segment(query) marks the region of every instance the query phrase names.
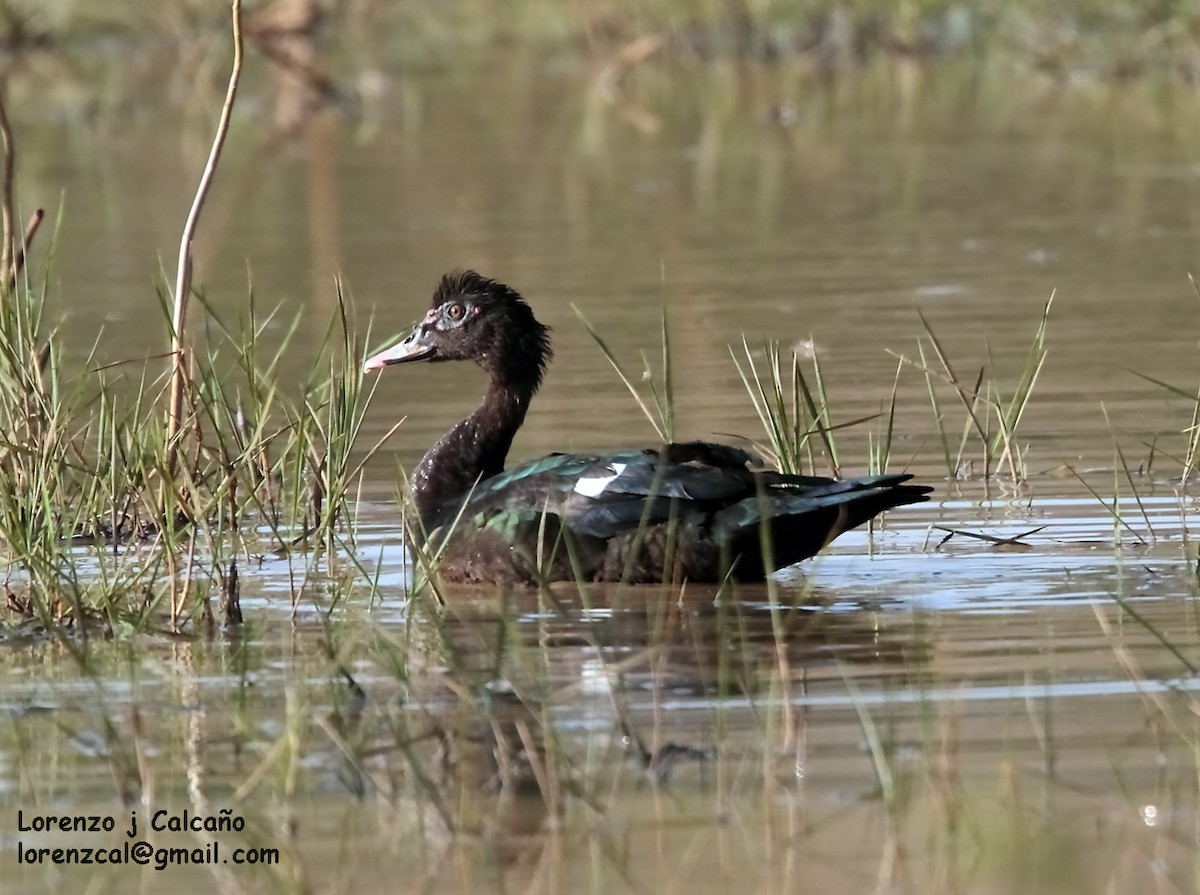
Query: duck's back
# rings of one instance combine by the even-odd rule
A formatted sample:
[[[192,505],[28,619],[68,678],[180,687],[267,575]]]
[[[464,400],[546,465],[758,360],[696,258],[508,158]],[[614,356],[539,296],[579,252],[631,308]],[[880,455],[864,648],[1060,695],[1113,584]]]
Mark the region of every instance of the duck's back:
[[[928,488],[903,484],[908,475],[888,475],[845,481],[756,470],[749,453],[726,445],[692,442],[651,450],[602,455],[551,454],[519,465],[478,483],[466,499],[444,507],[430,528],[428,545],[439,553],[438,574],[451,581],[507,581],[528,584],[564,578],[636,582],[672,580],[717,581],[731,571],[735,578],[752,580],[813,555],[836,536],[893,506],[925,500]]]

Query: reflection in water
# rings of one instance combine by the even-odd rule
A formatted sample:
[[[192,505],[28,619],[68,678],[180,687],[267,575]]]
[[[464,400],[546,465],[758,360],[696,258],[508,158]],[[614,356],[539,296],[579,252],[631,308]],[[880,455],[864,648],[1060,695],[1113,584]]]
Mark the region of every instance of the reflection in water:
[[[322,70],[317,43],[318,31],[323,19],[323,10],[318,0],[277,0],[252,16],[247,23],[246,30],[257,47],[275,66],[274,124],[279,136],[295,133],[323,106],[338,99],[339,93],[335,84]]]
[[[363,120],[343,112],[318,115],[313,139],[258,151],[266,134],[252,110],[275,102],[259,79],[282,77],[277,66],[250,65],[244,90],[246,117],[235,120],[207,226],[199,236],[197,282],[221,310],[244,305],[248,264],[260,306],[284,309],[265,337],[281,338],[292,312],[305,311],[303,332],[313,344],[326,332],[334,272],[344,272],[363,319],[375,316],[373,344],[403,329],[423,307],[428,284],[453,266],[476,266],[515,283],[554,327],[558,352],[544,395],[515,448],[516,456],[644,444],[649,433],[569,308],[577,304],[632,368],[641,351],[654,352],[659,299],[667,297],[672,318],[681,436],[753,435],[759,427],[726,350],[744,334],[755,349],[764,337],[819,346],[835,417],[843,421],[878,413],[896,373],[894,352],[912,356],[924,312],[966,378],[992,353],[1007,394],[1045,299],[1056,288],[1047,366],[1023,423],[1035,472],[1065,462],[1111,466],[1111,429],[1097,406],[1102,399],[1115,425],[1171,453],[1182,423],[1163,411],[1160,391],[1118,370],[1128,368],[1187,386],[1194,336],[1187,331],[1187,271],[1196,237],[1189,123],[1200,113],[1186,98],[1146,95],[1144,87],[1112,87],[1082,96],[963,68],[879,67],[828,84],[783,67],[725,66],[697,70],[677,61],[638,66],[621,80],[622,96],[657,115],[662,125],[653,136],[632,130],[591,91],[592,68],[527,56],[473,54],[445,70],[379,61],[380,51],[339,56],[334,42],[331,61],[347,67],[346,82],[381,81]],[[71,103],[88,85],[50,91],[43,69],[13,75],[13,117],[24,147],[21,205],[68,203],[54,263],[59,300],[80,343],[105,326],[101,360],[144,356],[147,334],[131,325],[154,304],[151,283],[169,252],[211,133],[211,117],[181,114],[173,95],[142,90],[136,117],[118,103],[91,129]],[[406,467],[470,406],[480,386],[471,379],[429,368],[380,386],[365,445],[407,414],[393,446]],[[943,475],[924,378],[907,367],[899,380],[894,459],[923,474]],[[312,353],[300,338],[284,356],[287,381],[301,380]],[[165,61],[137,55],[126,77],[159,85]],[[846,458],[865,458],[868,426],[840,432]],[[383,497],[394,468],[385,455],[374,468],[368,488]],[[53,115],[36,114],[35,94],[57,96]],[[788,103],[790,127],[771,120],[779,104]],[[1126,314],[1130,295],[1138,295],[1140,314]]]
[[[717,596],[711,587],[691,585],[679,591],[654,587],[588,587],[583,601],[565,588],[548,596],[516,593],[501,599],[484,597],[474,600],[460,592],[446,608],[441,630],[456,661],[485,674],[512,680],[514,675],[574,683],[594,693],[620,695],[628,691],[695,696],[757,695],[765,690],[778,670],[789,667],[800,679],[815,667],[834,668],[840,664],[907,663],[920,666],[926,653],[918,637],[895,640],[884,637],[868,616],[823,611],[821,591],[785,592],[776,598],[766,587],[740,586],[736,599]],[[523,668],[521,658],[540,649],[553,651],[553,668]]]
[[[353,674],[340,667],[338,691],[348,696],[328,720],[349,752],[338,776],[360,798],[386,778],[370,767],[369,756],[402,755],[412,763],[412,778],[392,795],[424,803],[423,822],[453,833],[496,837],[525,836],[556,822],[571,799],[600,810],[597,792],[628,772],[659,785],[669,785],[675,769],[687,763],[704,765],[727,761],[747,744],[726,755],[710,729],[663,725],[655,709],[665,701],[685,700],[716,709],[730,697],[789,701],[789,692],[803,693],[811,676],[872,679],[883,669],[902,668],[917,676],[929,653],[919,629],[893,636],[851,614],[823,612],[814,593],[795,606],[737,604],[693,591],[684,597],[654,588],[631,588],[623,594],[592,592],[587,608],[532,594],[459,600],[446,607],[419,608],[410,620],[414,630],[403,697],[381,715]],[[573,740],[589,740],[597,765],[578,767]],[[783,741],[794,744],[794,730]]]
[[[410,622],[418,632],[403,700],[385,713],[354,713],[352,725],[338,724],[345,742],[359,744],[340,775],[360,797],[368,796],[367,780],[378,780],[386,763],[363,773],[375,758],[404,756],[406,780],[390,794],[418,812],[408,823],[422,841],[441,844],[476,869],[513,867],[522,876],[545,860],[563,861],[557,829],[578,824],[580,812],[598,820],[611,811],[617,791],[657,798],[656,792],[672,792],[678,779],[687,794],[697,771],[703,792],[728,768],[746,761],[756,726],[734,733],[661,719],[656,708],[662,701],[688,699],[719,713],[723,696],[786,699],[792,688],[802,692],[811,669],[852,676],[841,664],[860,666],[869,677],[880,667],[903,667],[917,675],[927,649],[920,636],[893,636],[851,615],[822,612],[818,594],[804,594],[795,605],[771,604],[763,587],[760,606],[732,603],[696,589],[683,595],[654,587],[589,591],[587,605],[568,603],[556,595],[460,596],[447,607],[418,609]],[[782,712],[779,747],[763,749],[773,780],[795,780],[802,771],[809,713]],[[596,843],[618,867],[629,859],[618,854],[627,849],[601,833]]]
[[[1194,726],[1185,668],[1162,650],[1161,631],[1185,657],[1195,650],[1197,626],[1180,627],[1182,604],[1137,596],[1144,578],[1161,591],[1182,592],[1179,574],[1148,554],[1157,573],[1131,574],[1126,592],[1139,620],[1110,605],[1100,626],[1087,597],[1019,611],[947,609],[891,608],[859,577],[808,588],[741,588],[735,598],[700,589],[604,588],[504,595],[462,591],[444,608],[394,595],[370,616],[349,605],[329,620],[289,625],[290,599],[254,601],[279,570],[246,575],[247,629],[230,639],[96,644],[89,676],[36,643],[0,652],[6,684],[0,707],[13,723],[0,729],[0,751],[15,770],[0,799],[112,803],[113,768],[133,805],[237,811],[248,818],[247,842],[283,847],[287,885],[379,887],[401,875],[426,891],[494,891],[497,885],[552,891],[592,883],[684,886],[701,894],[762,885],[790,891],[800,880],[838,891],[876,877],[906,891],[952,892],[1037,878],[1048,892],[1090,890],[1106,879],[1122,892],[1146,870],[1142,854],[1157,853],[1175,867],[1195,811],[1195,769],[1184,732]],[[959,567],[958,588],[1002,569],[982,554],[961,553],[932,563]],[[1086,593],[1116,577],[1081,565],[1070,573],[1072,593]],[[206,886],[206,870],[173,876],[185,890]],[[1037,547],[1030,560],[1050,576],[1054,553]],[[1097,851],[1121,856],[1111,868],[1083,860]],[[26,867],[30,886],[43,875]]]

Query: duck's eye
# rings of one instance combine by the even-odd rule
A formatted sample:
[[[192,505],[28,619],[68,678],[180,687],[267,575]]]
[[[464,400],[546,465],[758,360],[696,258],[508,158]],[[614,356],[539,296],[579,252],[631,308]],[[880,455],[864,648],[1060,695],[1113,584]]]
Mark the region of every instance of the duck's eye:
[[[446,313],[450,320],[457,322],[462,320],[466,314],[466,309],[464,305],[460,303],[454,303],[448,307]]]

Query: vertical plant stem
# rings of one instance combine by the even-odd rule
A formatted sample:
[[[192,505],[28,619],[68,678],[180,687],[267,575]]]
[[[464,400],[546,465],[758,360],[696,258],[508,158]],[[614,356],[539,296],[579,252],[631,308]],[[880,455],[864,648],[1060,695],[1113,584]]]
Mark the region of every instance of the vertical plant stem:
[[[15,144],[3,99],[3,83],[0,83],[0,137],[3,143],[3,180],[0,186],[0,227],[2,231],[3,244],[0,248],[0,281],[7,282],[11,279],[16,280],[13,264],[15,241],[15,220],[13,202],[13,184],[15,165]]]
[[[216,170],[227,132],[240,76],[243,53],[240,0],[232,0],[234,58],[225,100],[208,160],[195,195],[181,238],[176,279],[172,320],[172,351],[173,363],[168,420],[167,469],[170,476],[175,474],[179,434],[182,424],[184,397],[188,381],[184,341],[186,314],[191,285],[192,263],[192,243],[202,208]]]

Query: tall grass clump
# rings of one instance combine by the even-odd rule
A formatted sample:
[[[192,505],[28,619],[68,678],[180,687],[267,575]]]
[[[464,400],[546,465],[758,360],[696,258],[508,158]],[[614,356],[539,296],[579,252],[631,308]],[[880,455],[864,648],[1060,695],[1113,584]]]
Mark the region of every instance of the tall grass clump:
[[[166,622],[172,629],[216,618],[209,596],[217,585],[226,622],[240,622],[238,561],[268,552],[306,554],[305,573],[293,589],[296,600],[319,559],[352,553],[350,506],[363,465],[354,452],[367,402],[350,303],[337,283],[338,306],[298,396],[280,388],[280,368],[297,330],[294,322],[279,345],[266,349],[261,336],[278,312],[260,320],[252,290],[239,321],[228,323],[200,296],[207,338],[202,352],[186,314],[192,293],[192,243],[229,125],[241,64],[240,2],[232,0],[234,64],[213,146],[183,230],[174,295],[160,294],[170,346],[168,370],[160,369],[161,357],[96,366],[99,343],[80,365],[43,317],[45,289],[18,275],[40,214],[19,244],[13,231],[11,177],[3,182],[4,270],[0,280],[0,526],[10,610],[57,633],[86,629],[89,621],[124,622],[138,629]],[[14,166],[16,149],[2,113],[6,171]]]
[[[1045,304],[1016,383],[1006,389],[997,379],[996,362],[988,346],[987,361],[972,379],[961,378],[941,340],[926,317],[917,312],[926,335],[918,343],[918,369],[923,373],[948,476],[952,480],[968,478],[981,474],[985,481],[1004,471],[1015,486],[1024,482],[1029,474],[1025,455],[1018,439],[1019,428],[1047,356],[1046,338],[1053,293]],[[963,408],[964,418],[959,434],[955,436],[947,424],[948,410],[941,392],[947,385]]]
[[[786,356],[777,342],[763,343],[760,358],[744,338],[742,344],[744,361],[731,349],[734,363],[763,427],[767,443],[758,446],[781,472],[792,474],[816,474],[822,465],[835,477],[840,477],[842,467],[835,434],[838,429],[861,424],[875,418],[875,414],[835,423],[820,360],[813,354],[811,380],[805,373],[799,356],[795,351]],[[890,450],[890,424],[894,417],[894,395],[888,415],[889,428],[878,454],[883,459]]]
[[[64,529],[83,531],[88,526],[83,506],[62,506],[58,497],[75,488],[74,475],[81,467],[74,437],[79,412],[87,403],[83,395],[63,381],[61,348],[55,335],[46,331],[41,311],[42,295],[24,286],[7,292],[0,303],[0,425],[4,434],[0,438],[0,535],[8,549],[5,578],[10,605],[37,615],[44,625],[71,608],[78,610],[79,592],[73,587],[64,587],[60,571]],[[15,579],[25,586],[13,587]]]
[[[207,593],[214,582],[227,592],[239,559],[271,552],[304,552],[311,564],[323,556],[349,554],[352,503],[363,462],[353,451],[367,402],[349,310],[343,300],[298,397],[283,393],[279,385],[279,363],[295,335],[294,325],[280,345],[264,355],[260,341],[265,322],[256,318],[253,299],[240,325],[231,325],[209,310],[209,346],[188,381],[180,436],[170,442],[163,424],[162,399],[169,387],[164,375],[129,363],[68,373],[67,351],[56,332],[45,331],[39,294],[20,288],[0,308],[0,422],[6,434],[0,446],[0,536],[4,543],[10,606],[47,624],[77,623],[97,614],[147,624],[167,597],[173,626],[212,612],[204,601],[188,605],[188,591],[194,575],[196,593]]]

